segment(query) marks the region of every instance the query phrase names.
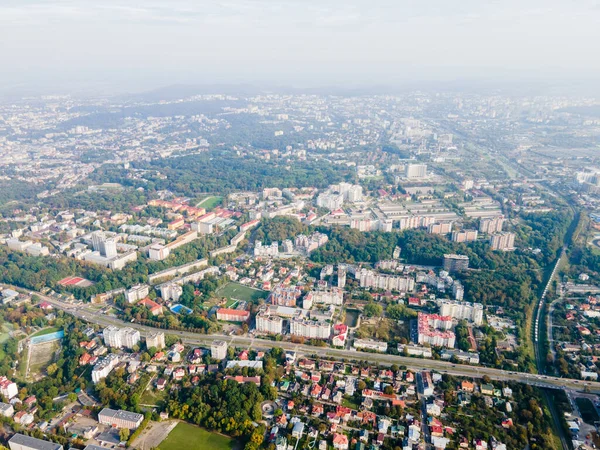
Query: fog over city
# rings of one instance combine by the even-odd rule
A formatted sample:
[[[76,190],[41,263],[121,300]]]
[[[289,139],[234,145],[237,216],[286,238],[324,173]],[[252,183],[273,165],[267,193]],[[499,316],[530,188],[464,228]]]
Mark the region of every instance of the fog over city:
[[[0,76],[2,90],[45,87],[98,88],[120,90],[137,90],[178,83],[251,83],[271,85],[324,86],[406,85],[411,83],[472,81],[483,82],[543,82],[594,86],[593,80],[599,75],[600,7],[597,1],[525,0],[490,1],[398,0],[287,0],[170,1],[108,0],[100,2],[85,0],[3,0],[0,4],[0,55],[4,67]]]

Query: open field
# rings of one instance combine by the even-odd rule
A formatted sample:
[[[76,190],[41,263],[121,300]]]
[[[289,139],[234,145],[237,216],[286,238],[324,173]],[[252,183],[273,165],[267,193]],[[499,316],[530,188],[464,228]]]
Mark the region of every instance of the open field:
[[[230,300],[240,300],[250,302],[257,302],[258,300],[267,298],[268,292],[257,289],[250,288],[237,283],[231,282],[220,288],[215,294],[219,296],[228,298]]]
[[[44,372],[47,366],[53,361],[56,351],[60,348],[61,344],[59,340],[54,341],[33,345],[32,345],[29,352],[29,365],[27,377],[35,379]]]
[[[0,344],[1,344],[7,341],[10,337],[9,333],[14,330],[14,325],[9,323],[4,323],[0,328]]]
[[[145,405],[157,405],[164,400],[168,393],[164,391],[157,391],[152,389],[148,389],[144,391],[140,399],[140,404]]]
[[[366,338],[386,341],[387,342],[394,340],[398,341],[402,338],[410,339],[409,321],[402,323],[386,318],[372,318],[362,322],[356,331],[355,337],[360,338]]]
[[[196,206],[205,208],[208,211],[213,209],[221,203],[222,199],[222,197],[218,196],[209,196],[199,202]]]
[[[226,436],[210,432],[204,429],[183,422],[178,424],[169,434],[167,438],[159,445],[159,450],[178,450],[184,448],[187,450],[219,450],[238,449],[237,443],[232,439]]]

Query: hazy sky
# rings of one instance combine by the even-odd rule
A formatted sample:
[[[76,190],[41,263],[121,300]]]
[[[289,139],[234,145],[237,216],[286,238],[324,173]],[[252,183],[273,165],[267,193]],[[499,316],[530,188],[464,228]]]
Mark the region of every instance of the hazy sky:
[[[0,83],[5,87],[36,83],[65,83],[99,82],[139,88],[176,83],[271,83],[305,85],[348,85],[387,84],[419,79],[442,80],[491,77],[501,79],[591,79],[600,75],[600,0],[379,0],[142,0],[71,0],[55,1],[33,0],[0,0]]]

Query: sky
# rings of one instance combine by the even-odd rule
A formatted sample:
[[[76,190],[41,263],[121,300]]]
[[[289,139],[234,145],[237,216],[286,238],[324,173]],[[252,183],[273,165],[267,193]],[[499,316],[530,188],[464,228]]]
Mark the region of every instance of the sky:
[[[420,81],[447,82],[458,80],[540,80],[561,81],[596,80],[600,75],[600,0],[227,0],[223,1],[209,0],[0,0],[0,88],[5,90],[33,86],[100,86],[125,90],[139,90],[166,85],[188,83],[252,83],[303,86],[348,86],[391,85]]]

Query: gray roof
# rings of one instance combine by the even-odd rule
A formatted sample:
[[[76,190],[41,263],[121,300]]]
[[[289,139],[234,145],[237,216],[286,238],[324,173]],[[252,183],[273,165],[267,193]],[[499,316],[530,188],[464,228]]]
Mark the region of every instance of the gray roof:
[[[123,410],[115,410],[108,408],[104,408],[98,415],[106,416],[112,418],[117,418],[131,421],[136,422],[145,417],[141,414],[127,411]]]
[[[32,449],[39,450],[63,450],[63,446],[59,444],[53,442],[42,440],[21,434],[16,434],[9,440],[9,444],[16,444],[28,447]]]
[[[106,447],[103,447],[91,444],[89,444],[83,449],[86,450],[106,450]]]

